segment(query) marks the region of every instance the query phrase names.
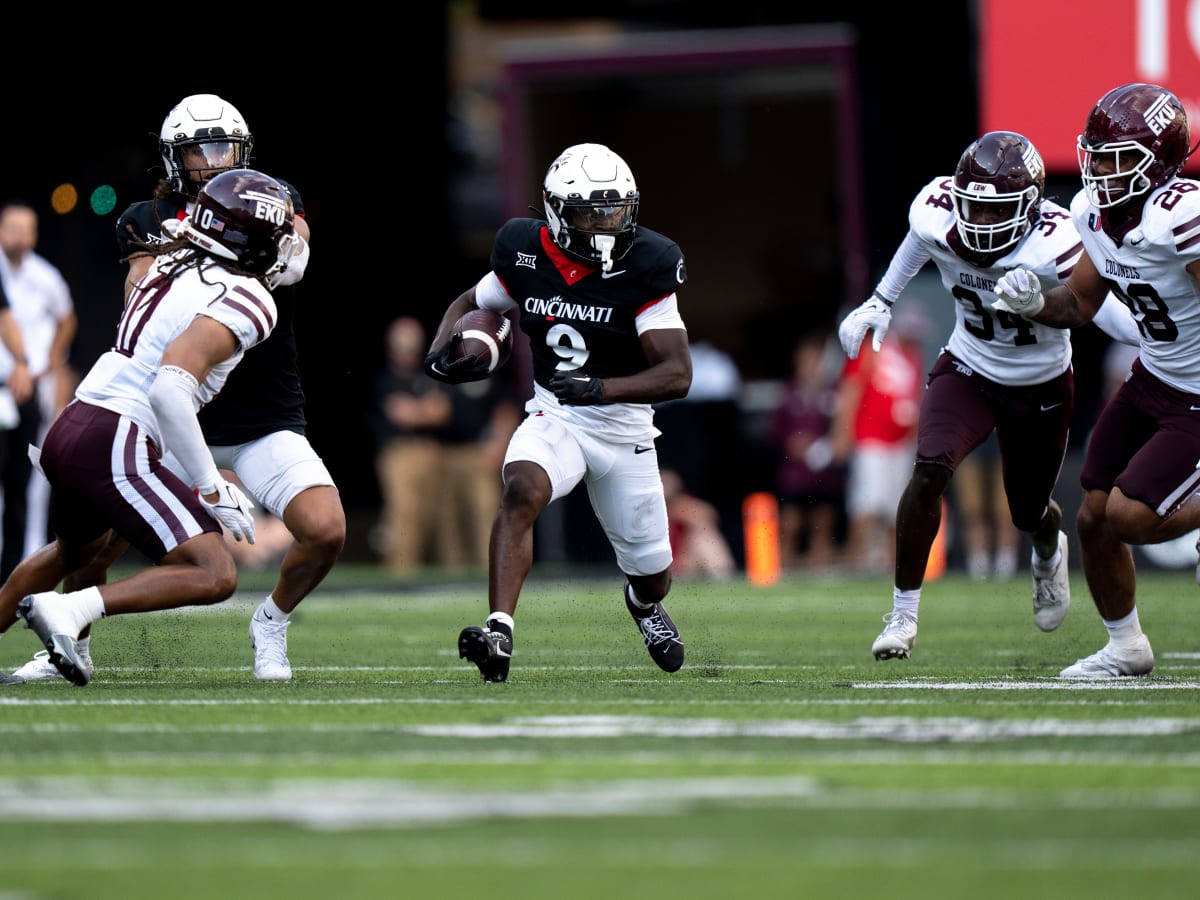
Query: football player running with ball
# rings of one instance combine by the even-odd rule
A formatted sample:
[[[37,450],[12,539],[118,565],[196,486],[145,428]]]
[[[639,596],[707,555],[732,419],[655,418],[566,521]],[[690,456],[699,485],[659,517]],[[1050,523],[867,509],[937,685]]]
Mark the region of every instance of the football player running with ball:
[[[1141,627],[1135,601],[1136,574],[1130,545],[1154,544],[1176,538],[1200,526],[1200,365],[1200,182],[1177,176],[1192,151],[1186,110],[1176,95],[1157,84],[1130,83],[1107,92],[1090,111],[1077,147],[1083,185],[1069,207],[1087,251],[1064,286],[1051,289],[1022,268],[1008,273],[997,283],[995,307],[1024,316],[1032,325],[1071,328],[1090,320],[1110,290],[1131,310],[1140,334],[1139,354],[1127,379],[1101,412],[1090,437],[1081,478],[1084,496],[1077,520],[1083,569],[1092,598],[1108,633],[1106,646],[1060,671],[1060,678],[1108,679],[1149,674],[1154,666],[1153,650]]]
[[[921,591],[930,552],[941,523],[942,497],[959,463],[996,430],[1003,464],[1005,489],[1014,526],[1032,538],[1032,602],[1035,625],[1043,631],[1054,631],[1064,619],[1070,604],[1066,534],[1061,531],[1062,510],[1051,496],[1065,456],[1074,392],[1069,332],[991,308],[996,282],[1007,270],[1021,265],[1047,287],[1063,282],[1083,259],[1083,246],[1067,211],[1044,197],[1045,166],[1033,144],[1021,134],[999,130],[982,135],[963,152],[953,175],[937,177],[918,193],[909,210],[910,229],[871,297],[842,321],[838,336],[848,357],[856,358],[867,331],[874,331],[873,346],[878,351],[890,324],[893,304],[920,269],[932,259],[955,304],[955,327],[929,374],[919,416],[918,446],[913,472],[898,504],[893,607],[871,649],[876,659],[909,658],[915,642]],[[1133,320],[1115,302],[1105,315],[1104,329],[1136,341]]]
[[[566,148],[548,168],[542,190],[546,220],[516,217],[499,228],[491,254],[491,271],[449,305],[432,340],[425,366],[429,376],[452,384],[487,377],[486,369],[472,355],[451,361],[452,328],[459,317],[475,306],[505,312],[515,308],[532,350],[534,385],[526,417],[509,442],[503,466],[503,494],[491,533],[489,560],[489,612],[483,628],[467,627],[458,638],[459,656],[477,665],[484,682],[506,682],[513,652],[514,611],[533,560],[533,525],[546,506],[585,482],[592,507],[610,542],[625,580],[622,597],[655,664],[671,673],[684,664],[684,641],[661,603],[671,587],[671,555],[665,499],[656,455],[652,404],[685,396],[691,386],[692,368],[687,334],[675,293],[686,277],[683,253],[673,240],[637,224],[639,194],[632,171],[622,158],[604,145],[580,144]]]

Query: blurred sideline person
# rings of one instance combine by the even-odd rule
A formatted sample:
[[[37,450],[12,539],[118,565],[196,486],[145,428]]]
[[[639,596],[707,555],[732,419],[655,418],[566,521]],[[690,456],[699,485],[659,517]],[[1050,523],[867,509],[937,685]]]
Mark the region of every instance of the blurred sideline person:
[[[266,338],[276,324],[276,306],[267,287],[288,263],[295,244],[293,204],[285,186],[256,171],[240,170],[225,173],[204,186],[191,215],[180,223],[175,240],[158,245],[159,254],[129,295],[112,348],[101,356],[77,388],[76,398],[51,426],[36,458],[51,485],[51,519],[57,539],[24,560],[0,589],[0,633],[22,618],[42,643],[55,670],[78,687],[89,683],[94,667],[76,643],[80,632],[101,617],[219,603],[233,594],[237,583],[237,569],[221,535],[221,525],[242,540],[255,541],[252,502],[234,485],[222,478],[197,421],[196,411],[216,395],[248,349]],[[58,594],[55,585],[104,554],[114,532],[156,564],[119,581]],[[168,445],[179,461],[181,475],[163,465],[161,452]]]
[[[492,528],[489,558],[488,614],[484,627],[467,627],[459,635],[459,656],[476,664],[485,683],[507,681],[513,649],[513,616],[533,559],[533,525],[543,510],[582,483],[625,577],[623,599],[653,661],[664,671],[676,672],[684,663],[684,641],[661,603],[671,587],[672,558],[666,506],[656,451],[653,404],[687,395],[693,373],[686,329],[678,309],[676,291],[686,280],[684,257],[674,241],[637,223],[640,195],[630,166],[607,146],[589,143],[568,147],[549,165],[542,187],[546,219],[512,218],[498,230],[491,255],[491,271],[449,305],[434,335],[425,368],[434,379],[457,383],[488,377],[472,354],[454,360],[451,352],[462,337],[451,332],[455,321],[470,308],[517,309],[532,352],[534,395],[526,404],[527,416],[513,434],[504,460],[502,497]]]
[[[736,564],[731,550],[721,531],[719,513],[714,505],[688,491],[681,476],[672,469],[662,469],[661,474],[668,517],[670,540],[673,558],[672,569],[677,578],[722,581],[728,580],[735,574]]]
[[[300,194],[292,185],[281,181],[290,193],[295,211],[296,248],[287,268],[272,290],[280,320],[269,337],[245,356],[219,395],[198,413],[205,439],[220,468],[234,471],[257,502],[283,521],[295,540],[283,558],[278,579],[270,595],[255,610],[249,626],[255,677],[262,680],[291,680],[292,672],[287,653],[287,632],[291,613],[323,580],[342,553],[347,525],[339,493],[325,464],[309,442],[294,325],[299,301],[295,284],[302,278],[310,257],[308,227]],[[168,239],[191,209],[200,186],[224,171],[248,166],[254,141],[246,121],[236,107],[214,94],[197,94],[184,97],[163,119],[157,144],[167,176],[156,187],[154,199],[134,203],[123,212],[117,223],[118,249],[128,263],[125,296],[154,260],[144,245]],[[73,574],[67,587],[85,587],[105,580],[107,567],[126,550],[119,540],[87,570]],[[29,680],[55,676],[45,660],[34,660],[21,670]],[[86,631],[82,640],[85,653],[91,649]],[[163,463],[176,466],[169,453]]]
[[[450,385],[451,417],[438,433],[441,449],[441,489],[436,508],[435,558],[442,566],[482,568],[487,565],[492,521],[501,498],[501,470],[507,445],[522,417],[522,409],[511,396],[505,381],[506,370],[482,381]]]
[[[17,425],[2,436],[9,446],[0,463],[0,483],[3,489],[3,548],[0,552],[0,580],[6,579],[27,552],[32,552],[47,542],[48,485],[41,473],[34,470],[26,448],[31,444],[38,445],[51,421],[69,400],[75,379],[68,366],[68,357],[78,324],[69,287],[59,269],[36,252],[39,222],[36,211],[26,203],[12,200],[0,209],[0,276],[14,316],[21,330],[29,369],[37,388],[20,407]],[[0,350],[0,372],[11,371],[13,360],[6,350]]]
[[[391,574],[407,575],[429,562],[452,567],[486,567],[491,523],[500,499],[500,469],[506,444],[522,414],[509,395],[501,373],[483,381],[446,385],[428,378],[422,366],[429,342],[425,328],[414,316],[400,316],[387,328],[386,361],[376,377],[368,418],[376,448],[376,472],[383,502],[377,531],[379,549]]]
[[[739,401],[742,384],[741,374],[731,355],[709,340],[689,340],[689,350],[692,362],[692,383],[685,398],[654,404],[654,422],[661,434],[655,443],[661,469],[671,469],[679,474],[687,490],[716,509],[726,543],[741,535],[741,506],[745,494],[739,424]]]
[[[430,561],[435,538],[442,453],[438,432],[451,421],[452,404],[448,388],[426,377],[423,366],[428,334],[418,318],[403,315],[392,321],[386,332],[385,362],[375,378],[368,421],[375,443],[375,468],[383,502],[378,526],[379,548],[388,570],[395,575],[409,574]]]
[[[8,371],[0,374],[0,441],[0,457],[9,451],[8,432],[18,423],[19,407],[26,402],[36,389],[28,364],[22,332],[9,305],[2,278],[0,280],[0,343],[7,352],[12,364]]]
[[[899,313],[892,331],[895,339],[849,359],[845,364],[839,388],[835,417],[831,430],[835,462],[847,467],[846,507],[848,530],[844,561],[850,571],[862,573],[891,571],[895,565],[897,509],[905,483],[912,472],[925,367],[924,340],[929,322],[916,305]]]
[[[918,193],[909,208],[910,229],[871,297],[845,317],[838,331],[845,353],[854,359],[867,332],[873,331],[873,346],[881,346],[892,318],[892,307],[912,278],[932,259],[955,305],[956,322],[948,341],[929,374],[921,406],[915,468],[901,498],[897,516],[895,580],[892,611],[884,616],[885,627],[872,644],[875,659],[909,658],[915,642],[922,586],[931,548],[941,523],[943,495],[960,462],[996,430],[1004,472],[1004,484],[1014,526],[1032,538],[1033,614],[1037,628],[1052,632],[1062,623],[1070,604],[1067,536],[1061,530],[1062,510],[1052,496],[1065,454],[1074,395],[1070,334],[991,307],[995,283],[1008,268],[1025,265],[1046,286],[1064,281],[1084,257],[1080,238],[1066,210],[1044,197],[1044,165],[1031,141],[1015,132],[997,131],[982,135],[964,150],[952,175],[936,177]],[[1116,303],[1108,305],[1116,328],[1131,340],[1132,318]]]
[[[1059,676],[1068,679],[1109,679],[1150,674],[1156,660],[1150,643],[1142,630],[1136,603],[1136,575],[1131,545],[1161,544],[1200,527],[1200,417],[1200,302],[1200,182],[1178,176],[1192,151],[1187,114],[1177,95],[1157,84],[1129,83],[1110,90],[1090,109],[1077,148],[1083,186],[1073,199],[1069,210],[1087,251],[1062,287],[1042,283],[1025,266],[1008,272],[998,281],[993,307],[1037,327],[1071,328],[1100,317],[1110,290],[1127,306],[1136,321],[1141,346],[1128,378],[1104,406],[1092,430],[1080,479],[1084,494],[1077,522],[1084,575],[1109,639],[1099,651],[1064,668]]]
[[[777,458],[776,489],[779,499],[780,564],[784,570],[827,570],[838,562],[838,535],[845,499],[845,465],[834,461],[831,435],[838,395],[836,375],[827,365],[827,335],[824,331],[805,334],[796,341],[792,357],[792,374],[785,384],[782,398],[772,413],[768,430],[768,441]]]
[[[1011,515],[1004,492],[1003,468],[994,431],[977,449],[962,460],[954,476],[952,487],[954,507],[958,514],[967,575],[974,581],[991,579],[1008,580],[1016,574],[1021,535],[1012,524]],[[1114,346],[1128,346],[1117,342]]]

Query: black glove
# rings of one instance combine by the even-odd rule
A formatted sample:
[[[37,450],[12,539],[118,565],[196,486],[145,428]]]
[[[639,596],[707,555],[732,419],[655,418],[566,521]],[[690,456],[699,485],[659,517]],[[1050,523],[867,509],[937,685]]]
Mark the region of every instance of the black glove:
[[[580,371],[563,372],[559,371],[550,378],[549,385],[562,404],[571,405],[590,405],[602,402],[602,379],[594,378]]]
[[[430,352],[425,358],[423,366],[426,373],[432,378],[445,383],[456,384],[485,379],[490,375],[485,364],[481,364],[477,356],[472,354],[451,361],[450,352],[463,341],[462,333],[455,333],[443,348]]]

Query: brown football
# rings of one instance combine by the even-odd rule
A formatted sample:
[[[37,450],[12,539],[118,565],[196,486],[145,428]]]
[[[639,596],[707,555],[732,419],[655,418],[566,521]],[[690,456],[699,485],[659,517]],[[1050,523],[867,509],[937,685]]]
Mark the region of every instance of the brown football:
[[[476,355],[480,362],[485,362],[489,375],[508,361],[513,347],[513,329],[511,321],[506,317],[492,310],[480,308],[468,311],[455,324],[453,333],[462,333],[463,339],[451,352],[451,359],[455,360],[468,355]]]

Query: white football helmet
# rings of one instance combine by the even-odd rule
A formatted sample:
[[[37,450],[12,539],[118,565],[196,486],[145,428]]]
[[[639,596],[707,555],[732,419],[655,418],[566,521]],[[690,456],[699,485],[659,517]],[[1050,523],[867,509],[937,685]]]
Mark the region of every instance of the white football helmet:
[[[550,166],[544,178],[543,198],[550,234],[558,247],[586,263],[598,266],[606,272],[627,252],[634,238],[639,202],[639,194],[632,171],[622,158],[605,146],[591,143],[572,146],[564,150]]]
[[[165,117],[159,134],[159,148],[167,173],[170,189],[175,193],[195,198],[203,182],[223,171],[234,168],[245,168],[249,164],[253,138],[241,114],[232,104],[213,94],[198,94],[183,98]],[[200,173],[200,179],[194,182],[190,176],[194,172]]]

